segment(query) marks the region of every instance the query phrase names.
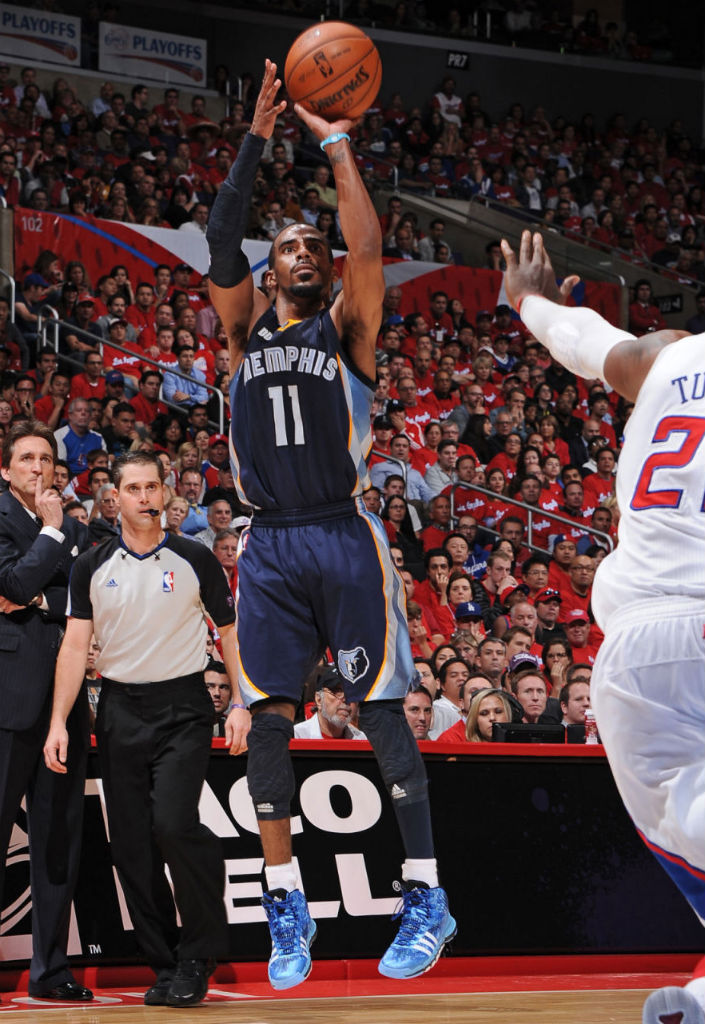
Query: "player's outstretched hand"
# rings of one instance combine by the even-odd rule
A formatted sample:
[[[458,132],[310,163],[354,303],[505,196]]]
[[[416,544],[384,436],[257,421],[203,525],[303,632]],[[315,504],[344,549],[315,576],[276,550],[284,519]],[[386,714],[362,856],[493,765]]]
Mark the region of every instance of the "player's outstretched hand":
[[[251,127],[251,133],[266,139],[270,139],[277,118],[286,108],[286,100],[277,102],[277,95],[281,86],[281,81],[277,76],[277,65],[266,58],[264,76],[256,104]]]
[[[248,710],[240,708],[234,708],[227,717],[225,724],[225,738],[231,755],[235,756],[247,750],[247,738],[251,725],[251,715]]]
[[[45,764],[50,770],[60,774],[67,774],[67,769],[66,765],[68,748],[68,734],[66,728],[52,723],[43,749]]]
[[[514,309],[529,295],[540,295],[559,304],[565,304],[573,289],[580,279],[576,274],[566,277],[559,288],[557,284],[550,258],[544,247],[542,235],[538,232],[532,235],[529,230],[522,232],[518,259],[506,239],[501,240],[501,249],[506,262],[505,285],[507,296]]]
[[[342,118],[334,122],[330,122],[319,116],[310,112],[300,104],[296,103],[294,107],[295,113],[304,123],[314,135],[319,142],[333,134],[338,133],[349,133],[356,122],[350,119]]]

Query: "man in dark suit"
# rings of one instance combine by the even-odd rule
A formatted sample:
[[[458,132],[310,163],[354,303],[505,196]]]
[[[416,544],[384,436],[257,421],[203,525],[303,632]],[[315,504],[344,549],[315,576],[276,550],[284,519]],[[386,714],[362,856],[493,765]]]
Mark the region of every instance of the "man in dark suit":
[[[583,477],[589,474],[592,470],[584,465],[590,457],[590,444],[600,436],[600,421],[593,417],[588,417],[584,422],[582,431],[580,435],[569,440],[569,451],[571,464],[578,467]]]
[[[1,474],[7,488],[0,496],[0,740],[0,896],[3,888],[6,852],[22,798],[26,795],[30,840],[33,955],[30,968],[29,993],[34,997],[89,1002],[93,994],[75,982],[67,963],[67,946],[71,905],[79,864],[86,756],[88,744],[88,701],[78,701],[73,712],[71,766],[67,776],[58,776],[46,767],[41,753],[50,718],[53,676],[65,621],[68,580],[72,563],[86,544],[86,526],[63,514],[60,495],[52,486],[57,449],[52,431],[42,423],[28,421],[15,424],[3,441]]]

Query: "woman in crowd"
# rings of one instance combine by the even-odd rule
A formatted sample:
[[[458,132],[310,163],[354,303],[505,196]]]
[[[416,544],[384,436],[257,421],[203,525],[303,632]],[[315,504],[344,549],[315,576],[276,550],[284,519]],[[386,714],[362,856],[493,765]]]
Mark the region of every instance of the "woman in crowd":
[[[468,711],[465,734],[468,742],[492,742],[492,726],[494,722],[506,723],[511,722],[512,716],[510,703],[503,691],[491,688],[485,688],[477,691],[473,697]],[[470,685],[472,681],[472,676],[465,685]]]
[[[382,518],[390,543],[397,544],[403,551],[405,564],[419,562],[422,556],[422,544],[413,527],[406,500],[402,496],[395,495],[389,499],[382,512]]]
[[[165,507],[165,521],[166,529],[171,533],[178,536],[185,536],[181,530],[181,526],[187,517],[189,509],[187,499],[177,496],[170,499]]]
[[[557,696],[565,682],[565,673],[574,660],[571,646],[565,637],[548,640],[542,648],[542,659],[544,666],[544,674],[552,694]]]

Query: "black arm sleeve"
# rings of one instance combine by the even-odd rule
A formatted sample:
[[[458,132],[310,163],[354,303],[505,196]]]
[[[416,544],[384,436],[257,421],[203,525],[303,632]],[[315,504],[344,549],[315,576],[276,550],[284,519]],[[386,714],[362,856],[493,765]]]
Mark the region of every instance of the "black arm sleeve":
[[[241,248],[249,217],[251,196],[256,170],[266,141],[260,137],[247,132],[237,157],[219,191],[211,211],[206,236],[210,252],[210,280],[216,285],[223,288],[234,287],[245,279],[250,270],[248,262]]]

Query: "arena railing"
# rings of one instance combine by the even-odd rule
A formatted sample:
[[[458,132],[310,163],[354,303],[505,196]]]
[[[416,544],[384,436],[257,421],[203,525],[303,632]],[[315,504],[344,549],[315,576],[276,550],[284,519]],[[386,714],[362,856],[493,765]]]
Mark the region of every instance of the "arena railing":
[[[43,306],[38,320],[37,349],[45,345],[50,345],[61,359],[69,362],[73,365],[83,369],[83,363],[59,351],[59,331],[63,329],[82,338],[94,347],[97,343],[102,356],[105,344],[129,356],[135,356],[134,351],[112,341],[108,342],[91,333],[60,319],[57,312],[51,306]],[[223,393],[214,386],[204,382],[201,386],[218,399],[218,421],[213,421],[221,434],[225,433],[225,405]],[[164,376],[164,368],[155,360],[145,354],[139,356],[141,363],[148,364]],[[171,409],[184,413],[184,408],[165,399],[160,388],[160,399]],[[193,382],[193,378],[177,369],[170,369],[169,372],[182,379]],[[53,340],[48,342],[48,331],[50,327],[53,331]]]
[[[458,516],[456,512],[456,494],[457,490],[477,492],[494,500],[499,500],[525,513],[527,518],[527,537],[526,546],[538,553],[546,554],[546,549],[534,543],[533,532],[535,518],[547,518],[572,529],[578,528],[583,532],[603,540],[611,553],[614,548],[613,539],[607,534],[572,518],[567,517],[554,512],[545,511],[536,507],[507,496],[499,495],[485,487],[476,484],[456,483],[451,489],[451,520],[457,520]],[[500,537],[499,531],[478,522],[478,526],[495,537]]]

